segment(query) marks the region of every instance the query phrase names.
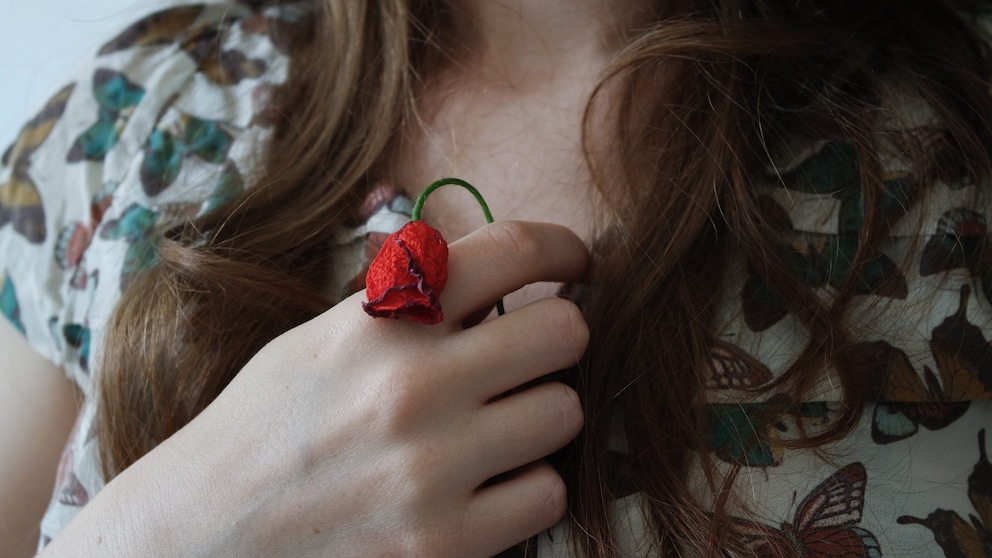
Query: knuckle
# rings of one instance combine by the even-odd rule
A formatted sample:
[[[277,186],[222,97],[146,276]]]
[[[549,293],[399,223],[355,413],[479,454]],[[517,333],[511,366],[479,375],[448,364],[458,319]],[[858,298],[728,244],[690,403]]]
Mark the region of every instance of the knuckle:
[[[554,400],[555,417],[561,429],[570,434],[569,438],[573,437],[578,434],[584,423],[584,415],[579,397],[576,391],[570,387],[564,384],[555,382],[547,384],[548,387]]]
[[[409,530],[405,536],[407,542],[403,547],[402,552],[398,554],[397,558],[411,558],[438,555],[439,548],[443,548],[443,546],[436,543],[433,538],[423,531],[417,531]]]
[[[564,480],[549,466],[541,470],[543,490],[535,491],[535,497],[541,498],[535,502],[537,516],[536,520],[541,526],[541,530],[550,528],[563,518],[567,510],[567,490]]]
[[[549,343],[548,347],[555,351],[560,359],[559,365],[563,367],[574,365],[581,357],[589,343],[589,328],[578,306],[566,300],[558,298],[547,298],[540,301],[541,307],[532,313],[540,323],[541,330],[545,333],[540,337],[542,342]]]
[[[547,299],[555,309],[544,314],[549,321],[548,328],[556,333],[558,338],[562,340],[568,348],[579,351],[584,351],[589,339],[589,329],[580,310],[575,304],[563,299],[555,298]]]
[[[522,222],[516,221],[506,221],[495,223],[486,228],[493,243],[503,251],[507,251],[513,254],[513,257],[521,257],[529,261],[540,258],[543,253],[543,244],[540,237],[533,228]]]
[[[430,399],[430,389],[422,373],[410,366],[401,366],[393,366],[387,371],[381,374],[374,389],[375,397],[374,404],[390,431],[402,431],[416,426],[419,422],[420,416],[429,405]]]
[[[407,541],[402,552],[399,556],[412,558],[450,556],[466,556],[466,550],[478,545],[478,540],[465,534],[464,529],[458,529],[457,520],[448,519],[444,525],[432,524],[418,524],[412,529],[407,530],[405,536]]]
[[[397,478],[403,479],[402,500],[407,502],[410,509],[416,509],[431,501],[436,489],[443,480],[437,476],[444,467],[443,456],[447,454],[438,444],[434,444],[424,440],[411,440],[404,444],[404,449],[398,451],[397,472]]]

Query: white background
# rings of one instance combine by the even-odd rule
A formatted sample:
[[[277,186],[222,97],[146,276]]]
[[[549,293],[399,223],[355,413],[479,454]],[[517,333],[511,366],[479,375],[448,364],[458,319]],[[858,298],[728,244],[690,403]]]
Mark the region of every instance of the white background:
[[[0,0],[0,154],[14,140],[20,128],[62,84],[63,79],[76,62],[93,53],[94,49],[138,18],[163,6],[169,0]]]

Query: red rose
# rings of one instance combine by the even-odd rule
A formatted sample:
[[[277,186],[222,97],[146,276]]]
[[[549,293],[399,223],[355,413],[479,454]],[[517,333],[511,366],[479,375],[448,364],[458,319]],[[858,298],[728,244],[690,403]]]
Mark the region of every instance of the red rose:
[[[366,279],[366,290],[368,301],[363,303],[363,308],[370,316],[398,318],[404,315],[414,321],[429,324],[437,324],[443,320],[439,297],[447,281],[447,269],[448,249],[447,244],[438,231],[419,219],[405,225],[386,239],[380,251],[370,265]]]

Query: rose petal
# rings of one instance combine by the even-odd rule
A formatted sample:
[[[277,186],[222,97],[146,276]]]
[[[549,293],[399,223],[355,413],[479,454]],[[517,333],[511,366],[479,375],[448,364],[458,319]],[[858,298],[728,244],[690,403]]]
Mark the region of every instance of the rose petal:
[[[441,322],[443,318],[439,297],[447,281],[447,267],[448,249],[446,243],[439,232],[422,221],[414,221],[405,225],[386,239],[382,248],[369,267],[366,279],[366,290],[368,302],[363,303],[363,308],[370,316],[397,318],[404,316],[421,323],[434,324]]]

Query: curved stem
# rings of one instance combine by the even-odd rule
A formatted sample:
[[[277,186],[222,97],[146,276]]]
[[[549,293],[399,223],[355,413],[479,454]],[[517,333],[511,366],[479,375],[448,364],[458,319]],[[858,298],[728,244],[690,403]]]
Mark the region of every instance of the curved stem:
[[[440,179],[429,185],[418,197],[413,208],[411,215],[411,220],[416,221],[420,220],[423,206],[428,196],[440,187],[448,185],[458,185],[470,192],[475,198],[481,207],[487,223],[493,223],[494,220],[487,204],[479,191],[473,186],[467,182],[457,178],[450,177]],[[505,310],[501,298],[496,304],[498,315],[505,315]]]
[[[423,206],[426,199],[432,192],[445,185],[458,185],[470,192],[475,198],[481,207],[485,216],[487,223],[492,223],[494,220],[487,204],[478,190],[466,181],[456,178],[442,178],[432,183],[418,196],[411,214],[411,220],[415,221],[420,220]]]

